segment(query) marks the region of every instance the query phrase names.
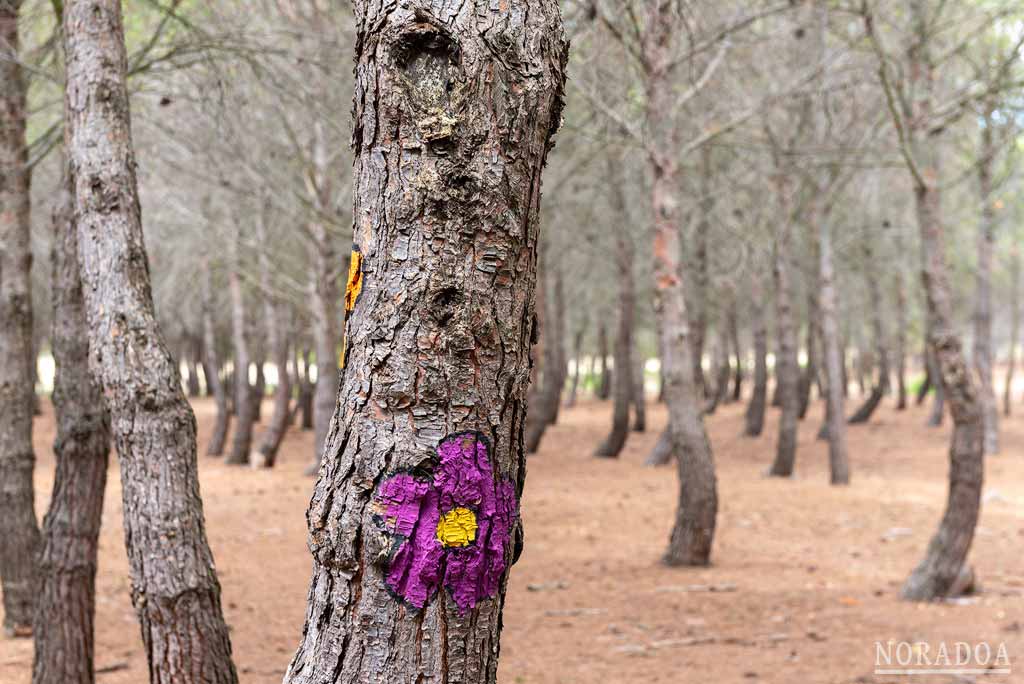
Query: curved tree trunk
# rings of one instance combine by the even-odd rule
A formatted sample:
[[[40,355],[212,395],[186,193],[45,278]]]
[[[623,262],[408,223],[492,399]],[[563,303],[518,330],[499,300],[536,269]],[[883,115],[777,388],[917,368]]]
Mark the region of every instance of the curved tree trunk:
[[[78,262],[76,229],[71,198],[72,179],[66,171],[53,216],[54,237],[52,290],[54,303],[53,312],[52,348],[55,365],[53,400],[58,430],[54,444],[56,471],[50,506],[43,524],[43,547],[40,559],[40,585],[35,624],[35,650],[32,684],[94,684],[94,651],[95,574],[110,442],[110,422],[101,390],[89,373],[88,334]]]
[[[760,275],[755,273],[751,277],[751,301],[754,305],[750,307],[752,319],[754,358],[754,388],[745,413],[745,436],[757,438],[763,430],[767,399],[768,374],[767,363],[767,330],[764,313],[760,303],[765,299]]]
[[[221,367],[217,349],[213,307],[212,276],[208,257],[204,255],[201,259],[201,303],[205,362],[207,386],[214,397],[217,411],[215,426],[207,447],[207,456],[219,456],[223,454],[231,417],[229,410],[227,392],[219,373]]]
[[[361,290],[346,324],[347,353],[344,376],[308,515],[314,566],[303,638],[284,678],[289,684],[458,682],[495,683],[506,578],[522,542],[517,510],[526,468],[523,440],[537,254],[541,176],[551,133],[559,123],[566,51],[557,4],[549,0],[512,0],[501,10],[449,1],[386,6],[359,0],[354,3],[358,28],[354,130],[355,184],[354,237],[363,261],[350,283]],[[445,536],[446,525],[467,516],[475,520],[476,539]],[[393,181],[401,176],[424,179],[413,191]]]
[[[992,194],[993,186],[992,173],[996,152],[992,129],[995,124],[993,117],[994,106],[989,103],[986,107],[981,132],[981,141],[978,166],[981,214],[977,239],[976,294],[973,320],[974,330],[973,361],[979,380],[979,397],[982,406],[984,434],[984,449],[986,454],[997,454],[999,450],[999,413],[993,378],[992,307],[992,264],[996,222]]]
[[[954,426],[950,449],[949,490],[945,514],[924,558],[903,585],[902,596],[908,600],[932,601],[949,595],[962,571],[972,542],[979,513],[984,469],[983,412],[975,382],[964,357],[954,325],[941,211],[939,161],[940,140],[928,134],[927,128],[931,123],[935,81],[935,66],[931,61],[929,33],[930,20],[926,13],[924,0],[911,0],[911,15],[916,33],[917,49],[909,53],[909,70],[916,85],[913,115],[907,133],[910,148],[903,153],[921,168],[915,175],[915,198],[922,253],[922,277],[927,301],[929,342],[937,368],[936,379],[950,405]]]
[[[236,225],[236,232],[229,245],[230,261],[228,280],[231,305],[232,337],[234,352],[234,390],[236,418],[231,447],[226,463],[234,465],[249,465],[256,405],[256,399],[249,380],[249,371],[252,361],[250,354],[246,324],[245,300],[241,280],[241,267],[239,251],[241,236],[240,227]]]
[[[132,600],[138,614],[152,684],[232,684],[237,683],[228,630],[221,611],[220,587],[206,536],[197,474],[195,421],[155,316],[141,221],[130,128],[129,102],[125,82],[126,58],[119,0],[67,0],[64,5],[68,146],[74,176],[75,215],[78,222],[78,251],[88,323],[91,371],[100,382],[112,419],[112,429],[121,467],[126,546],[132,581]]]
[[[650,2],[646,7],[648,36],[643,45],[646,61],[650,65],[645,78],[647,128],[652,137],[647,152],[651,180],[651,206],[653,218],[652,274],[654,279],[654,308],[663,359],[665,398],[669,414],[668,431],[678,467],[679,497],[675,521],[664,561],[670,565],[707,565],[710,561],[716,523],[718,500],[714,459],[704,425],[702,400],[696,376],[683,276],[679,265],[680,246],[679,171],[677,154],[680,147],[679,123],[674,110],[674,82],[677,41],[682,32],[675,9],[668,4]]]
[[[0,4],[0,171],[0,336],[0,581],[3,587],[3,631],[18,636],[31,636],[37,590],[37,556],[40,538],[34,507],[33,475],[35,459],[32,441],[32,418],[35,408],[31,279],[32,257],[30,235],[30,172],[25,128],[27,87],[20,64],[18,29],[21,0],[7,0]]]

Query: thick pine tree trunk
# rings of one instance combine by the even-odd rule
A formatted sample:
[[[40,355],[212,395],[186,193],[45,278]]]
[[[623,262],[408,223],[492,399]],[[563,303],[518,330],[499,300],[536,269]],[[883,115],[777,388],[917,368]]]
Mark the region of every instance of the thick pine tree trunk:
[[[35,409],[31,272],[32,258],[30,236],[30,173],[26,140],[26,105],[27,87],[20,64],[18,31],[21,0],[1,0],[0,5],[0,494],[0,581],[3,587],[3,631],[18,636],[31,635],[37,591],[37,556],[40,538],[34,507],[33,475],[35,459],[32,442],[32,417]]]
[[[314,566],[303,638],[284,679],[290,684],[455,682],[489,684],[495,682],[506,577],[521,544],[517,504],[526,472],[523,440],[537,254],[541,175],[552,131],[559,123],[566,51],[557,4],[550,0],[513,0],[499,7],[443,2],[385,6],[361,0],[354,3],[358,30],[354,124],[355,243],[363,258],[348,291],[359,292],[346,324],[347,351],[343,381],[308,515]],[[402,177],[421,180],[407,187],[393,181]],[[455,523],[475,521],[473,534]]]
[[[53,213],[54,236],[52,289],[54,322],[51,339],[55,368],[53,399],[57,425],[55,444],[56,473],[49,509],[43,524],[43,547],[40,560],[40,586],[35,623],[35,651],[32,684],[94,684],[94,660],[95,574],[110,442],[110,422],[100,388],[89,373],[88,334],[77,254],[77,238],[71,195],[72,180],[67,173]]]
[[[613,388],[613,411],[611,431],[595,452],[597,457],[617,458],[625,444],[629,431],[630,406],[634,398],[635,382],[633,339],[636,300],[634,268],[635,250],[632,237],[626,229],[615,230],[615,251],[616,279],[619,289],[617,330],[614,351],[614,366],[616,371]],[[608,198],[613,214],[623,227],[628,225],[629,216],[623,187],[622,158],[615,159],[609,154],[607,158]]]
[[[946,511],[923,559],[903,585],[902,596],[908,600],[929,601],[948,596],[962,570],[972,543],[979,512],[984,471],[983,409],[976,385],[963,354],[953,321],[953,306],[947,267],[939,181],[939,140],[927,134],[926,127],[931,120],[935,81],[935,66],[931,61],[928,32],[929,23],[924,0],[912,0],[910,7],[919,47],[910,53],[910,70],[916,86],[913,117],[907,133],[912,155],[921,170],[915,178],[915,198],[922,253],[922,276],[927,303],[929,344],[935,361],[937,380],[949,404],[954,426],[950,449],[949,490]]]
[[[215,325],[214,320],[212,278],[208,257],[204,256],[201,261],[201,308],[202,312],[204,364],[207,385],[215,400],[217,412],[215,426],[207,447],[207,456],[219,456],[223,454],[231,416],[229,411],[227,391],[220,377],[220,360],[218,356]]]
[[[978,169],[981,212],[977,242],[976,288],[973,322],[974,326],[973,355],[974,366],[979,378],[979,398],[982,405],[984,433],[984,449],[986,454],[997,454],[999,450],[999,413],[993,378],[992,305],[992,267],[996,220],[992,194],[993,186],[992,173],[996,152],[993,134],[993,106],[987,105],[982,126]]]
[[[237,683],[228,630],[221,611],[220,588],[205,531],[197,472],[195,420],[155,316],[139,206],[125,77],[126,61],[120,0],[65,0],[64,9],[68,146],[74,182],[75,215],[78,222],[78,251],[89,332],[90,367],[100,384],[112,419],[112,430],[121,468],[126,546],[132,581],[132,601],[137,611],[152,684]]]
[[[717,483],[711,446],[704,427],[702,399],[696,376],[683,276],[679,265],[680,246],[679,171],[677,153],[680,146],[680,132],[674,105],[675,92],[673,88],[678,44],[682,32],[675,9],[667,4],[651,3],[646,6],[647,31],[643,45],[645,62],[646,125],[651,138],[647,149],[651,180],[651,213],[653,217],[652,273],[654,281],[654,308],[663,359],[665,399],[669,415],[668,432],[678,469],[679,497],[675,522],[664,560],[668,565],[707,565],[710,561],[717,516]]]
[[[240,227],[236,227],[236,232],[229,245],[230,266],[228,276],[228,284],[231,306],[232,336],[235,369],[233,390],[236,410],[236,419],[232,437],[232,446],[225,463],[235,465],[249,465],[255,417],[256,401],[249,379],[249,371],[252,361],[246,327],[246,304],[241,279],[241,263],[239,251],[241,238]]]
[[[759,437],[763,430],[767,399],[768,374],[767,363],[767,342],[768,336],[764,313],[761,304],[764,300],[764,291],[761,274],[754,273],[751,277],[751,310],[754,359],[754,387],[745,414],[745,437]]]

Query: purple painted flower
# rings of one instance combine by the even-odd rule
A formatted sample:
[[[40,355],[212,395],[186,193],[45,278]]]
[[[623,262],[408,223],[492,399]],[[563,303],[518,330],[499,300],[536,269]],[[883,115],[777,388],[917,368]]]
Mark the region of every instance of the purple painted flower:
[[[483,436],[469,432],[447,436],[437,447],[438,463],[431,478],[419,477],[409,473],[398,473],[381,483],[373,503],[375,520],[394,537],[385,579],[389,589],[413,606],[423,608],[443,583],[462,613],[495,594],[506,567],[505,554],[517,513],[515,490],[512,481],[495,481],[489,453],[489,444]]]

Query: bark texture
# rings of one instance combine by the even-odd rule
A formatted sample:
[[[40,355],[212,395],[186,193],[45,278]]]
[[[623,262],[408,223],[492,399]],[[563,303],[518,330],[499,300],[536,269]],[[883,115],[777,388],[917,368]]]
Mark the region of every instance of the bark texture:
[[[31,635],[36,596],[36,562],[40,538],[34,507],[33,475],[35,460],[32,442],[32,418],[35,406],[32,297],[31,293],[30,178],[26,140],[26,105],[27,85],[20,65],[18,31],[21,0],[0,0],[0,323],[0,488],[0,581],[3,587],[4,632],[20,636]]]
[[[461,549],[441,546],[428,517],[451,513],[434,505],[416,506],[407,523],[390,516],[398,484],[445,490],[450,446],[476,449],[474,484],[489,491],[496,487],[513,495],[504,523],[513,523],[525,473],[524,426],[533,318],[541,176],[551,134],[559,124],[566,52],[558,6],[551,0],[516,0],[491,7],[447,2],[382,6],[362,0],[354,3],[357,23],[354,147],[354,234],[362,265],[347,291],[360,290],[347,321],[344,379],[323,453],[323,462],[307,515],[314,566],[303,638],[284,678],[289,683],[489,684],[495,682],[505,579],[522,541],[517,521],[504,539],[502,524],[478,527],[479,537]],[[489,559],[488,582],[466,584],[474,571],[464,563],[482,553]],[[421,574],[400,563],[415,552],[429,570]],[[480,517],[494,513],[482,498],[474,503]]]
[[[75,217],[78,224],[78,252],[89,330],[90,368],[100,382],[112,420],[112,430],[121,468],[126,546],[132,581],[132,599],[138,615],[152,684],[236,683],[227,626],[221,611],[219,583],[206,537],[197,473],[195,420],[155,316],[139,206],[131,132],[121,5],[118,0],[70,0],[64,4],[64,37],[67,60],[66,99],[69,155],[74,182]]]
[[[89,372],[88,332],[77,255],[77,237],[71,198],[71,177],[66,173],[53,213],[54,236],[52,289],[54,302],[51,340],[55,367],[53,399],[57,424],[55,445],[56,473],[49,509],[43,524],[43,547],[40,560],[40,587],[35,623],[35,647],[32,684],[91,684],[95,681],[94,656],[95,577],[97,569],[97,551],[107,473],[110,438],[110,422],[101,391]]]

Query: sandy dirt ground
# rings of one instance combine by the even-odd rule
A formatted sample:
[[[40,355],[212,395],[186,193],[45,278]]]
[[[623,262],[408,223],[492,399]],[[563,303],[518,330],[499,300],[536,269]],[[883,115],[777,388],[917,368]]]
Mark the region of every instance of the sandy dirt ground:
[[[1006,645],[1014,674],[982,678],[995,684],[1024,682],[1024,414],[1004,423],[1003,455],[987,458],[984,510],[971,555],[984,591],[963,604],[917,605],[898,601],[898,586],[920,557],[942,513],[946,491],[948,428],[924,428],[924,408],[898,413],[886,405],[871,424],[849,429],[854,484],[846,489],[828,486],[826,445],[814,439],[820,419],[820,402],[801,426],[797,473],[791,481],[764,477],[773,453],[777,413],[770,411],[764,436],[755,440],[740,437],[743,406],[729,404],[707,420],[718,466],[721,504],[712,567],[678,570],[660,565],[675,507],[677,480],[674,467],[652,469],[642,464],[666,418],[662,407],[652,406],[648,433],[632,435],[621,460],[595,460],[591,455],[610,421],[610,405],[590,402],[564,412],[545,438],[541,452],[531,458],[522,510],[526,531],[525,553],[512,571],[506,605],[499,680],[505,684],[676,683],[876,683],[909,680],[876,673],[876,642],[986,642]],[[241,681],[258,684],[279,683],[301,631],[310,566],[303,517],[313,480],[301,475],[310,454],[312,434],[295,431],[287,437],[277,470],[244,470],[204,456],[199,462],[209,535],[218,566]],[[101,538],[97,615],[97,664],[100,684],[144,684],[148,674],[129,594],[121,518],[120,485],[112,464]],[[52,485],[52,415],[48,406],[37,422],[37,506],[41,517]],[[0,639],[0,684],[29,683],[32,654],[30,641]],[[202,441],[211,431],[214,407],[208,400],[195,403]],[[911,683],[971,681],[943,675],[910,677]]]

